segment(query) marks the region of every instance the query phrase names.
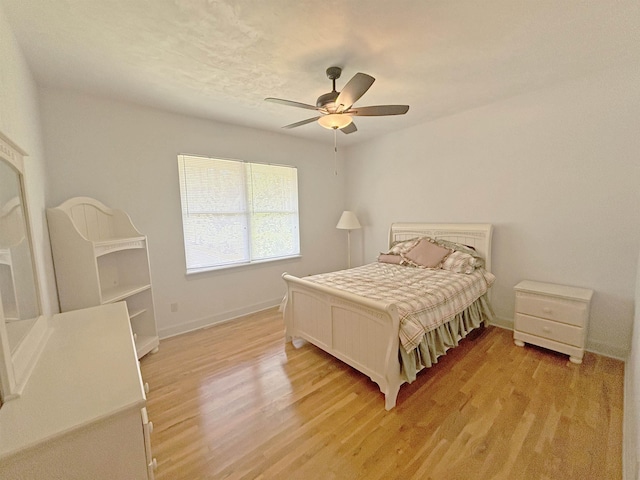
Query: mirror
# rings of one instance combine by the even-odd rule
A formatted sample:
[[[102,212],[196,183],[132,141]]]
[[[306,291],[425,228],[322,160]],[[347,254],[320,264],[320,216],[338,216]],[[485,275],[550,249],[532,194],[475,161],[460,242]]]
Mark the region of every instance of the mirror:
[[[26,380],[28,366],[31,361],[31,352],[30,338],[33,330],[40,317],[40,307],[28,218],[28,211],[25,204],[23,158],[24,152],[0,133],[0,383],[3,402],[12,397]]]
[[[0,297],[7,331],[10,350],[14,351],[26,334],[30,325],[29,320],[34,321],[39,313],[30,243],[28,237],[20,175],[5,161],[1,161],[0,166]]]

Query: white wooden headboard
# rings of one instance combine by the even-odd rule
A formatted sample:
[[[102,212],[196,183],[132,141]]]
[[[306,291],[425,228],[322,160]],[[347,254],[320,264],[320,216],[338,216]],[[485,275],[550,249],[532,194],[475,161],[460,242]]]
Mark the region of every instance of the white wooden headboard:
[[[460,243],[474,248],[485,260],[485,267],[487,271],[491,271],[491,253],[492,231],[493,228],[491,224],[440,224],[418,223],[393,223],[390,228],[389,241],[390,247],[394,242],[406,240],[420,236],[427,236],[436,239],[441,239]]]

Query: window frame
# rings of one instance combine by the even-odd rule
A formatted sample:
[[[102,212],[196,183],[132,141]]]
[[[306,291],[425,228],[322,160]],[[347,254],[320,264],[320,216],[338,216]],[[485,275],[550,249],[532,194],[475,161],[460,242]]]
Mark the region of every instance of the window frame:
[[[191,275],[200,273],[230,269],[299,258],[301,257],[300,225],[299,192],[298,185],[298,167],[290,165],[261,162],[251,162],[237,159],[181,153],[177,155],[178,165],[182,231],[185,260],[186,274]],[[189,207],[185,203],[188,197],[188,179],[185,173],[185,162],[187,158],[197,159],[203,162],[207,160],[238,163],[242,166],[242,177],[244,182],[242,203],[245,209],[234,213],[245,217],[245,231],[243,237],[245,243],[243,247],[247,253],[247,260],[235,261],[204,266],[189,266],[189,248],[194,248],[188,245],[188,234],[185,230]],[[294,195],[292,204],[294,209],[289,211],[280,210],[284,213],[295,214],[295,222],[291,224],[293,228],[290,238],[297,252],[279,256],[255,258],[252,254],[252,245],[255,241],[254,235],[252,215],[262,213],[253,209],[252,193],[255,188],[251,168],[254,165],[261,167],[275,167],[292,169],[295,186],[289,193]]]

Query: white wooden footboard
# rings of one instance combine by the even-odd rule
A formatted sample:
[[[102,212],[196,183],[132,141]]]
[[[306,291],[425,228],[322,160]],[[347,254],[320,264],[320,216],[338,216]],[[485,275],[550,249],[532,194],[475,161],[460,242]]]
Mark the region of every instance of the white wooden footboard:
[[[403,382],[398,354],[399,342],[399,317],[396,306],[371,300],[329,287],[319,285],[284,273],[283,278],[287,285],[287,299],[284,312],[287,341],[301,337],[368,376],[379,385],[380,390],[385,396],[385,408],[390,411],[395,405],[400,386]]]

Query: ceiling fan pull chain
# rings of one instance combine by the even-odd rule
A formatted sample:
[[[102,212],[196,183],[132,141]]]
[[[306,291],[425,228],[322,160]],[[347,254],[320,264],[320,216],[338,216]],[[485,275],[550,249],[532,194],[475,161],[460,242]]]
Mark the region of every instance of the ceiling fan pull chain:
[[[334,163],[335,161],[334,173],[337,177],[338,173],[338,169],[337,152],[337,128],[335,127],[333,128],[334,134]]]

